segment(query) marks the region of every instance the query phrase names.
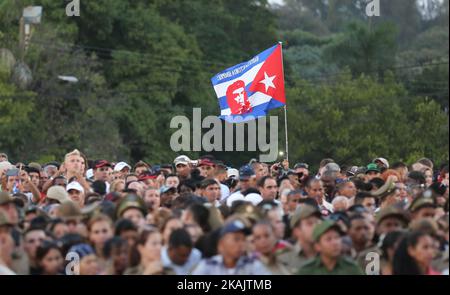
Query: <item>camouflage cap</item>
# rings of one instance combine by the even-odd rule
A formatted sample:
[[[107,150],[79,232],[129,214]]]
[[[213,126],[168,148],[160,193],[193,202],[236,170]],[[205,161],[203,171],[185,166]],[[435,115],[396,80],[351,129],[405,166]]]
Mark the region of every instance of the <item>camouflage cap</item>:
[[[395,183],[392,178],[388,178],[388,179],[384,185],[382,186],[377,190],[371,193],[374,196],[382,200],[383,199],[388,196],[396,192],[397,188]]]
[[[140,210],[143,213],[144,217],[147,213],[147,209],[146,206],[144,202],[140,197],[136,195],[132,194],[128,195],[121,201],[117,207],[116,215],[118,219],[119,218],[120,218],[124,212],[128,209],[133,208]]]

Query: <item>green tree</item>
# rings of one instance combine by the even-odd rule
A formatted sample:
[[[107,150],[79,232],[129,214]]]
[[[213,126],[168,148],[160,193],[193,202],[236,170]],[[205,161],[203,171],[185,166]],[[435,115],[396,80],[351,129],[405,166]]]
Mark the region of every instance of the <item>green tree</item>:
[[[345,32],[331,44],[328,47],[325,52],[326,61],[338,64],[341,68],[345,67],[349,67],[354,75],[358,75],[362,73],[373,74],[380,73],[390,65],[394,65],[397,46],[395,41],[396,29],[392,24],[388,23],[381,24],[372,28],[366,24],[354,22],[350,24]]]
[[[435,103],[423,102],[422,98],[410,97],[405,89],[400,84],[396,83],[392,74],[387,74],[383,83],[379,83],[374,79],[364,75],[354,80],[348,72],[339,76],[333,84],[324,84],[316,86],[307,82],[301,82],[295,87],[289,89],[287,94],[289,104],[288,111],[290,123],[297,127],[289,129],[291,158],[312,163],[318,163],[323,157],[330,157],[341,163],[351,165],[364,165],[377,156],[382,156],[390,159],[410,161],[419,155],[430,157],[437,161],[448,159],[448,129],[444,128],[447,123],[446,116]],[[430,133],[426,122],[432,127],[437,127]]]

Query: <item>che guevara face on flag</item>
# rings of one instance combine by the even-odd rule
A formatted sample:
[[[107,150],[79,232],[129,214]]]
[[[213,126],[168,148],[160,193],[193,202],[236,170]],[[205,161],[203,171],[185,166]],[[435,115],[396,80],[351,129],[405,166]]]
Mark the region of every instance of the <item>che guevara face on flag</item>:
[[[284,106],[286,102],[285,97],[284,80],[282,60],[282,49],[280,43],[262,52],[249,61],[236,65],[221,72],[214,76],[211,80],[218,99],[221,112],[220,117],[229,122],[237,123],[265,116],[269,110]]]
[[[243,80],[238,80],[229,86],[226,93],[227,101],[232,115],[239,115],[249,113],[252,111],[252,107],[248,98],[248,95],[245,89],[245,84]]]

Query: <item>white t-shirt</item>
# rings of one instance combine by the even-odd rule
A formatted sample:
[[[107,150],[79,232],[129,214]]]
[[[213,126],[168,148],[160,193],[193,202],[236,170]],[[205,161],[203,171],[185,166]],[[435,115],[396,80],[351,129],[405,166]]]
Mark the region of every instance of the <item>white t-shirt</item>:
[[[238,191],[232,194],[227,198],[226,199],[226,204],[228,207],[232,207],[231,206],[234,201],[241,200],[245,200],[245,197],[240,193],[242,192]]]
[[[333,211],[333,205],[325,200],[324,201],[323,199],[322,204],[319,205],[323,206],[326,209],[332,213],[333,213],[334,209]]]
[[[16,275],[16,273],[15,273],[10,269],[7,267],[3,265],[0,265],[0,275]]]
[[[222,201],[229,197],[230,193],[230,191],[228,187],[228,186],[225,185],[221,183],[220,182],[221,197],[220,201]]]

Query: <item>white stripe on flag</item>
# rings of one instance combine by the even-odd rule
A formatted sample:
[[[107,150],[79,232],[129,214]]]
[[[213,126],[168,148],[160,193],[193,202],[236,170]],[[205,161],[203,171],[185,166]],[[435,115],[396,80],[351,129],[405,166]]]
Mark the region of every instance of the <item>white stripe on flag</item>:
[[[267,103],[272,99],[271,97],[261,92],[257,92],[248,98],[252,107],[255,107],[262,104]],[[222,116],[226,116],[231,115],[231,109],[229,108],[221,110],[221,114]]]
[[[264,61],[256,65],[240,77],[220,84],[215,85],[214,87],[217,97],[220,98],[226,96],[226,92],[229,86],[235,82],[239,80],[242,80],[245,84],[246,86],[252,82],[264,63],[265,61]]]

